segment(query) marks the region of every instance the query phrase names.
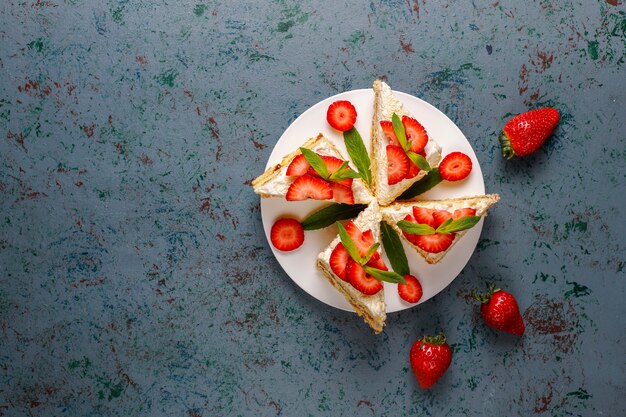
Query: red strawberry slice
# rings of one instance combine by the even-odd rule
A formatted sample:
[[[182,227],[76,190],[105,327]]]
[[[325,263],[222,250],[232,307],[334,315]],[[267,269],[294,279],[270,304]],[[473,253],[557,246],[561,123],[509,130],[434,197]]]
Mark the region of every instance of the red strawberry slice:
[[[286,200],[291,201],[299,201],[308,199],[321,200],[328,200],[333,198],[333,191],[328,183],[320,178],[306,174],[297,178],[290,186],[286,194]]]
[[[405,238],[410,242],[415,245],[417,245],[417,239],[418,235],[412,234],[409,233],[403,230],[402,231],[402,232]],[[418,223],[414,217],[409,214],[409,215],[405,216],[404,220],[414,223]],[[421,223],[424,224],[428,224],[426,223]]]
[[[345,226],[345,228],[352,241],[354,242],[356,246],[359,251],[360,256],[364,256],[365,254],[374,243],[374,239],[372,231],[370,230],[363,232],[350,220]]]
[[[348,101],[344,100],[334,102],[330,105],[327,111],[327,121],[332,127],[340,131],[346,131],[351,129],[356,122],[357,114],[355,107]]]
[[[348,262],[346,269],[346,276],[348,281],[357,290],[366,295],[372,295],[376,294],[383,289],[383,284],[378,280],[365,272],[365,270],[357,263],[351,259]]]
[[[375,252],[371,259],[370,260],[367,264],[369,266],[376,268],[380,270],[387,271],[388,269],[382,258],[379,253],[380,252]]]
[[[324,162],[329,173],[332,174],[338,170],[344,162],[344,161],[336,157],[323,155],[319,155]],[[347,187],[352,187],[353,178],[348,178],[336,182]],[[320,177],[313,167],[309,166],[307,174],[311,175]]]
[[[432,253],[438,253],[447,250],[451,245],[455,237],[455,233],[446,234],[436,233],[435,234],[425,235],[416,235],[415,241],[416,246],[427,252]]]
[[[401,147],[390,145],[386,146],[387,160],[388,184],[391,185],[398,183],[404,179],[409,171],[409,167],[410,161]]]
[[[407,174],[406,178],[413,178],[418,175],[421,170],[417,165],[416,166],[410,158],[409,160],[409,170]],[[419,153],[422,157],[426,158],[426,153],[423,151]]]
[[[417,206],[413,206],[413,212],[414,222],[421,224],[425,224],[435,228],[435,220],[433,214],[436,210],[421,207]]]
[[[476,214],[476,209],[467,207],[469,208],[456,209],[452,216],[454,220],[455,219],[459,219],[463,217],[470,216],[475,216]]]
[[[291,251],[301,246],[304,241],[304,230],[300,222],[291,218],[283,218],[276,221],[271,228],[270,239],[275,248],[282,251]]]
[[[410,144],[410,150],[417,153],[421,153],[427,145],[428,141],[428,135],[424,127],[416,120],[412,118],[407,116],[403,116],[402,121],[404,127],[407,140]]]
[[[336,202],[340,203],[349,204],[355,204],[354,195],[351,187],[344,186],[340,183],[330,182],[330,186],[332,190],[333,194],[333,198]]]
[[[466,154],[459,152],[453,152],[444,157],[444,158],[439,165],[439,172],[442,178],[448,181],[458,181],[466,178],[472,170],[472,161]]]
[[[396,135],[391,121],[382,121],[381,120],[380,125],[388,141],[388,144],[395,146],[401,147],[399,140],[398,140]]]
[[[307,173],[311,167],[303,154],[298,154],[292,161],[289,165],[286,172],[286,176],[295,176],[299,177]]]
[[[439,227],[442,224],[449,219],[453,219],[453,215],[449,212],[445,210],[436,210],[433,212],[434,226],[435,228]]]
[[[405,275],[404,278],[407,284],[398,284],[398,293],[400,298],[410,303],[417,303],[421,298],[423,294],[422,286],[419,281],[415,276],[411,275]]]
[[[351,259],[349,254],[342,243],[339,243],[334,249],[331,254],[329,261],[330,266],[333,272],[340,278],[345,281],[347,281],[346,276],[346,267],[349,260]]]

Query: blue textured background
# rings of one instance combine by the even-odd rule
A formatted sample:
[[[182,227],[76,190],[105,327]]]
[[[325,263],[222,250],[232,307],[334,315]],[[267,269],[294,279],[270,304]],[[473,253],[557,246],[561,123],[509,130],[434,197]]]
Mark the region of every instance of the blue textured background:
[[[625,309],[626,9],[623,0],[434,2],[425,0],[312,2],[308,1],[174,1],[4,0],[0,12],[0,416],[291,416],[324,415],[621,416],[625,414]],[[488,192],[499,192],[502,199],[487,221],[475,255],[455,282],[427,304],[390,316],[384,333],[376,337],[356,316],[322,305],[295,286],[275,261],[262,232],[258,197],[251,191],[250,180],[260,174],[275,142],[292,120],[317,101],[344,90],[369,87],[376,77],[385,77],[393,88],[423,98],[447,114],[469,138],[480,160]],[[561,110],[562,122],[544,148],[524,160],[505,162],[499,153],[497,134],[510,115],[549,104]],[[522,340],[486,329],[467,295],[492,281],[516,294],[528,326]],[[413,340],[444,329],[454,350],[453,363],[444,378],[429,392],[417,388],[407,355]]]

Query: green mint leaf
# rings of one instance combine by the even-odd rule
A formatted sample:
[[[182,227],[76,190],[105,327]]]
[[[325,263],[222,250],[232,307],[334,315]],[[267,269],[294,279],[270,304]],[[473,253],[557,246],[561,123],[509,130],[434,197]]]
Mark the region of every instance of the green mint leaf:
[[[303,220],[302,225],[305,230],[318,230],[329,226],[340,220],[344,220],[354,218],[363,210],[367,207],[365,204],[358,204],[352,205],[340,203],[335,203],[316,211]]]
[[[385,281],[391,283],[397,284],[399,283],[406,284],[404,277],[395,272],[391,271],[384,271],[373,267],[367,266],[363,266],[365,272],[377,279],[381,281]]]
[[[325,163],[321,157],[314,152],[308,149],[304,148],[300,148],[300,150],[304,156],[307,161],[320,176],[324,179],[328,179],[330,175],[327,168]]]
[[[402,220],[397,223],[397,225],[400,229],[407,232],[407,233],[419,235],[428,235],[436,233],[436,230],[432,227],[428,225],[424,224],[417,224],[406,220]]]
[[[375,252],[376,254],[376,252],[380,246],[380,243],[376,243],[372,245],[361,259],[360,263],[362,266],[368,263],[372,257]]]
[[[348,166],[348,161],[344,161],[340,167],[336,171],[331,174],[328,179],[331,181],[338,181],[349,178],[360,178],[361,176],[356,172],[349,167]]]
[[[407,257],[400,239],[394,229],[384,221],[380,222],[383,245],[387,256],[394,271],[403,276],[410,273]]]
[[[358,249],[356,245],[352,240],[345,228],[341,223],[337,222],[337,227],[339,231],[339,235],[342,243],[346,249],[352,259],[356,262],[360,264],[361,260],[361,257],[359,253]]]
[[[411,148],[406,138],[404,126],[400,117],[395,113],[393,113],[392,118],[392,125],[397,138],[404,151],[406,152]]]
[[[413,163],[414,164],[422,170],[426,171],[430,171],[431,169],[430,165],[429,164],[425,158],[421,155],[409,150],[409,151],[406,152],[408,156]]]
[[[344,133],[344,139],[347,151],[352,161],[356,167],[359,173],[368,186],[371,185],[372,177],[370,167],[371,163],[368,152],[358,131],[354,127]]]
[[[398,197],[398,200],[408,200],[422,194],[431,189],[438,184],[443,180],[439,172],[438,167],[435,167],[430,170],[427,175],[422,178],[416,182]]]
[[[436,232],[446,234],[466,230],[471,228],[477,224],[481,217],[479,216],[466,216],[449,222],[447,221],[442,224],[437,228]]]

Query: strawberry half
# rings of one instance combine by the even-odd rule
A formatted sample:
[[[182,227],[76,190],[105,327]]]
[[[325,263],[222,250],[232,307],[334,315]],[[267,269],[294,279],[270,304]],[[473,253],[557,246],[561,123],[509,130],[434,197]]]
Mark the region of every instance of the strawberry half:
[[[351,205],[355,203],[354,196],[353,192],[351,187],[345,186],[338,182],[330,182],[330,186],[332,190],[333,194],[333,198],[335,202],[340,203],[349,204]]]
[[[437,253],[442,252],[448,249],[451,245],[455,237],[455,233],[444,234],[438,233],[428,235],[413,235],[417,237],[415,237],[416,246],[417,246],[426,252],[433,253]]]
[[[347,281],[346,276],[346,267],[349,260],[351,259],[349,254],[342,243],[339,243],[334,249],[331,254],[329,261],[330,266],[333,272],[340,278],[345,281]]]
[[[411,275],[405,275],[404,278],[407,284],[398,284],[398,293],[400,298],[410,303],[417,303],[421,298],[423,294],[422,286],[419,281],[415,276]]]
[[[402,148],[397,146],[389,145],[386,148],[387,158],[387,162],[388,184],[391,185],[398,183],[404,179],[409,171],[409,167],[410,161]]]
[[[304,241],[304,230],[300,222],[291,218],[283,218],[276,221],[273,225],[270,232],[270,240],[275,248],[282,251],[291,251],[301,246]]]
[[[424,127],[416,120],[412,118],[407,116],[403,116],[402,121],[405,131],[406,138],[410,145],[410,150],[414,152],[419,153],[423,152],[428,142],[428,135]]]
[[[366,295],[372,295],[376,294],[383,289],[383,284],[378,280],[365,272],[365,270],[357,263],[351,259],[348,262],[346,269],[346,277],[349,283],[357,290]]]
[[[439,165],[439,172],[442,178],[448,181],[458,181],[466,178],[472,170],[472,161],[467,155],[461,152],[453,152],[444,157],[444,158]]]
[[[286,200],[291,201],[299,201],[308,199],[321,200],[328,200],[333,198],[333,192],[329,184],[320,178],[306,174],[297,178],[290,186],[286,194]]]
[[[391,145],[401,147],[401,145],[397,137],[393,128],[393,125],[391,121],[382,121],[381,120],[380,125],[388,141],[388,144]]]
[[[417,246],[417,237],[420,235],[412,234],[411,234],[403,230],[402,231],[402,232],[404,236],[408,241]],[[414,223],[427,224],[429,223],[422,223],[417,221],[414,217],[409,214],[405,216],[404,220]]]
[[[516,157],[529,155],[539,149],[559,123],[560,117],[559,112],[553,108],[548,107],[526,112],[514,117],[506,123],[499,137],[503,156],[509,159]]]
[[[351,129],[356,122],[357,114],[355,107],[348,101],[344,100],[340,100],[332,103],[327,110],[327,121],[333,128],[343,132]]]
[[[286,176],[295,176],[299,177],[307,173],[311,169],[312,169],[310,165],[303,154],[298,154],[292,161],[289,165],[286,172]]]
[[[382,258],[379,253],[380,252],[375,252],[373,256],[371,258],[367,265],[383,271],[387,271],[388,269]]]

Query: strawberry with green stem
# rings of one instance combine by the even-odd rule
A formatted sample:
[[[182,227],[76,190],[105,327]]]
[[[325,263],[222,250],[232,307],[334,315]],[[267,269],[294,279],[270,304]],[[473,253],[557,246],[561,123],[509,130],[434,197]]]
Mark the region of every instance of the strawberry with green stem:
[[[488,326],[496,330],[507,332],[517,336],[522,336],[525,330],[524,322],[519,309],[517,301],[513,295],[496,287],[497,286],[491,284],[487,293],[480,294],[472,293],[473,297],[482,304],[480,308],[481,315]]]
[[[503,156],[508,159],[530,155],[540,148],[551,134],[558,124],[560,119],[559,113],[556,109],[549,107],[529,111],[518,115],[507,122],[504,127],[498,138],[500,143]]]
[[[434,337],[426,336],[420,339],[413,344],[410,351],[410,362],[415,376],[421,388],[429,388],[437,382],[445,373],[451,364],[452,356],[452,351],[447,342],[444,334],[440,333],[439,335]]]

